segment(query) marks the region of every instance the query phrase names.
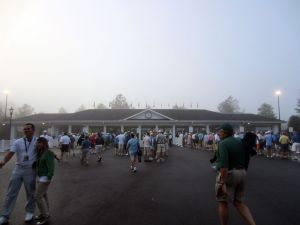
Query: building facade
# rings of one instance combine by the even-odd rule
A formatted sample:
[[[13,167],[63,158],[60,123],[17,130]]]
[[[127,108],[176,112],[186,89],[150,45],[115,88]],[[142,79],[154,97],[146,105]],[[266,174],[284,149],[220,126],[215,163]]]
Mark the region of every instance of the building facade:
[[[278,133],[280,124],[284,122],[276,119],[272,119],[253,114],[226,114],[205,110],[183,109],[149,109],[92,109],[74,113],[58,114],[60,113],[42,114],[37,114],[12,120],[11,138],[14,139],[22,135],[22,128],[25,123],[31,123],[35,124],[37,134],[41,133],[43,130],[47,130],[52,136],[56,136],[62,132],[76,133],[89,132],[106,132],[110,133],[130,130],[138,134],[141,139],[143,132],[151,129],[169,131],[174,135],[178,132],[215,132],[220,125],[225,122],[231,123],[237,132],[274,130],[273,131]]]

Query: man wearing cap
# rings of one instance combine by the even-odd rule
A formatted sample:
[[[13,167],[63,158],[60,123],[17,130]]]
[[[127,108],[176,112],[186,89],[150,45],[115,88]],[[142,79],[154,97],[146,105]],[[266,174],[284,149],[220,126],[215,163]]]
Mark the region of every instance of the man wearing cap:
[[[53,138],[52,137],[48,135],[47,130],[44,130],[42,135],[39,136],[42,137],[43,137],[47,139],[48,143],[48,145],[50,149],[53,148]]]
[[[165,145],[167,141],[165,135],[163,135],[163,131],[161,130],[159,130],[158,133],[159,133],[156,137],[157,148],[156,157],[156,161],[159,162],[163,162],[165,158],[166,149]]]
[[[266,133],[265,131],[265,137],[264,135],[265,143],[266,143],[265,146],[267,150],[267,158],[273,158],[272,148],[273,144],[273,141],[271,131],[267,131]]]
[[[255,222],[253,218],[249,209],[242,201],[244,194],[245,180],[246,176],[245,163],[245,151],[242,144],[241,140],[234,138],[233,135],[234,133],[233,128],[229,123],[225,123],[220,126],[219,133],[220,139],[221,139],[217,153],[217,158],[216,165],[219,173],[216,179],[215,189],[216,191],[216,197],[218,202],[219,214],[219,218],[222,225],[228,225],[229,213],[228,203],[232,202],[244,219],[249,225],[255,225]]]

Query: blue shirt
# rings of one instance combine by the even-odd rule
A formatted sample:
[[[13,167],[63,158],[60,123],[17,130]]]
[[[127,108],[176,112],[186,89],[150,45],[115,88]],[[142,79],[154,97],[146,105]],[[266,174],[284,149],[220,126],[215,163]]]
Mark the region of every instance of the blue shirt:
[[[128,147],[129,154],[134,154],[138,151],[139,147],[139,140],[135,138],[131,138],[128,142],[127,145],[127,149]]]
[[[86,139],[82,142],[82,149],[89,149],[90,145],[90,141]]]
[[[268,134],[265,136],[266,146],[272,146],[273,139],[271,134]]]
[[[292,138],[292,142],[295,143],[300,143],[300,138],[298,134],[299,133],[294,132]]]

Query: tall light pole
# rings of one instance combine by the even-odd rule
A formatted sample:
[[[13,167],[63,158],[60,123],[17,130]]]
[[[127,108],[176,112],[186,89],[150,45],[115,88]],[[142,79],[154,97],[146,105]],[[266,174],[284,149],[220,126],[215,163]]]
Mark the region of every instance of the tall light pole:
[[[7,111],[7,103],[9,91],[7,90],[5,90],[4,93],[6,97],[5,106],[4,119],[6,120],[7,119],[6,115]]]
[[[12,106],[9,110],[10,112],[10,126],[9,133],[9,137],[11,137],[11,132],[12,120],[13,112],[14,110]]]
[[[280,102],[279,98],[282,93],[280,90],[278,90],[274,93],[277,95],[278,99],[277,98],[278,102],[277,100],[278,106],[278,118],[280,121]]]
[[[275,93],[277,96],[278,111],[278,118],[280,121],[280,102],[279,98],[282,93],[280,90],[277,90]],[[279,125],[279,134],[281,131],[281,122]]]

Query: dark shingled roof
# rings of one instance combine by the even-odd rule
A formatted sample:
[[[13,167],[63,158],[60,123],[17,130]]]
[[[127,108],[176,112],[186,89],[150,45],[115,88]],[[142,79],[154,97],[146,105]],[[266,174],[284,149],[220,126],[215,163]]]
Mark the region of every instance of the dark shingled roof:
[[[132,116],[147,109],[91,109],[89,110],[81,111],[81,112],[61,114],[57,113],[46,113],[36,114],[21,118],[14,119],[14,122],[33,121],[72,121],[76,120],[93,121],[97,120],[101,121],[112,120],[122,120]],[[207,120],[212,121],[245,121],[268,122],[281,122],[276,119],[272,119],[257,115],[253,114],[227,114],[215,112],[207,110],[185,109],[149,109],[171,118],[175,120],[184,120],[197,121],[195,120],[203,121]]]

